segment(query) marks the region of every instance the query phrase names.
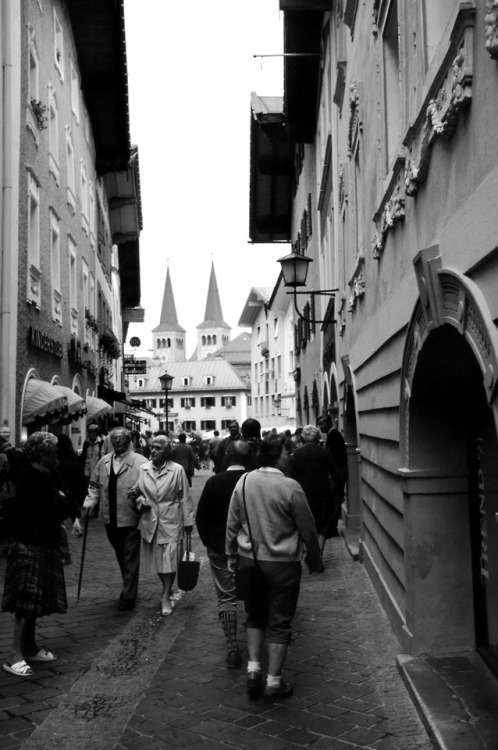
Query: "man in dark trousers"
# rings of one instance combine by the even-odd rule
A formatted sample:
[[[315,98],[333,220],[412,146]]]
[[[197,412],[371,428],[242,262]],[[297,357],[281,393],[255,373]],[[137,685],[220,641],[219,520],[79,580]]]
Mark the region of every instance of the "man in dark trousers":
[[[91,479],[87,496],[83,504],[83,511],[86,513],[100,502],[100,516],[104,519],[107,536],[114,549],[123,579],[123,585],[118,608],[121,612],[134,609],[138,589],[141,537],[138,529],[139,513],[130,491],[137,484],[140,465],[146,462],[146,457],[131,450],[131,433],[123,427],[112,430],[110,437],[113,452],[106,455],[98,462]]]
[[[202,542],[206,546],[218,602],[218,612],[227,642],[227,665],[230,670],[241,667],[242,659],[237,640],[237,599],[234,574],[228,570],[225,546],[226,524],[231,497],[238,480],[245,472],[251,457],[251,446],[246,442],[238,440],[230,443],[227,454],[228,466],[227,470],[211,477],[207,480],[198,504],[196,519],[197,529]]]
[[[347,453],[344,437],[335,424],[331,415],[327,414],[318,419],[317,424],[321,431],[326,434],[325,447],[331,456],[334,467],[334,498],[338,511],[330,529],[332,537],[337,535],[337,526],[340,515],[340,508],[344,500],[345,494],[345,489],[348,477]]]
[[[201,466],[199,461],[195,455],[191,446],[186,443],[186,439],[187,437],[185,433],[180,433],[178,437],[179,442],[174,446],[171,457],[173,461],[183,466],[186,474],[189,486],[192,487],[192,479],[195,469],[199,470]]]
[[[227,451],[230,444],[236,440],[241,440],[241,435],[238,421],[234,420],[228,424],[229,435],[223,439],[218,448],[214,469],[215,473],[217,474],[226,470],[228,466]]]

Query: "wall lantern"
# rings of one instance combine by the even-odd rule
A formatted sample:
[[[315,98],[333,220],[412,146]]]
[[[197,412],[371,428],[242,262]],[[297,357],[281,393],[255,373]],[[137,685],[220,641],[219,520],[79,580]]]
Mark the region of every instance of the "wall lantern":
[[[297,294],[305,294],[312,297],[319,295],[333,296],[339,289],[311,291],[296,291],[297,287],[306,286],[306,281],[309,265],[313,260],[307,256],[293,252],[277,261],[281,264],[282,275],[285,287],[290,287],[293,291],[288,293],[293,295],[295,311],[300,318],[305,321],[314,325],[329,322],[324,320],[318,320],[307,316],[300,312],[297,306]]]

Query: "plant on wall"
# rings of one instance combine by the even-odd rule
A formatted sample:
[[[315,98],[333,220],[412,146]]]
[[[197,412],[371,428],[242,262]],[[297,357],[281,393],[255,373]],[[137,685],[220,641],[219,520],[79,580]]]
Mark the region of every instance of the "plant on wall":
[[[88,308],[86,308],[85,311],[85,317],[87,326],[92,330],[96,332],[98,329],[98,322],[96,318],[91,314]]]
[[[48,118],[47,113],[47,106],[40,101],[32,98],[30,103],[38,126],[39,130],[47,129]]]
[[[118,359],[121,355],[121,345],[119,341],[113,332],[109,330],[107,330],[100,333],[99,340],[99,345],[105,354],[112,359]]]

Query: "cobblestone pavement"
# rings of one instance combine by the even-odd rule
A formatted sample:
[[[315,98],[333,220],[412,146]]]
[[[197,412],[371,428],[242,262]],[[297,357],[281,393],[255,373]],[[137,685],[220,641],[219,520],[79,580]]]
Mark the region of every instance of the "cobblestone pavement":
[[[341,537],[327,542],[324,574],[310,575],[304,571],[300,600],[294,626],[294,645],[287,658],[286,677],[294,684],[294,696],[280,704],[266,705],[259,701],[249,701],[245,692],[245,670],[226,670],[224,640],[217,616],[209,566],[197,536],[193,548],[202,562],[199,583],[194,592],[180,593],[174,615],[163,619],[159,614],[160,583],[152,577],[142,575],[136,611],[120,614],[116,607],[120,584],[119,572],[100,520],[91,520],[81,598],[76,603],[76,597],[81,540],[70,538],[74,563],[66,568],[69,608],[67,615],[44,618],[39,623],[39,643],[59,654],[56,663],[34,665],[35,675],[25,680],[0,671],[0,748],[22,748],[26,750],[152,750],[186,748],[193,750],[237,749],[280,750],[309,746],[317,750],[345,750],[349,748],[375,748],[379,750],[428,750],[433,747],[396,668],[395,659],[400,650],[363,567],[352,560]],[[0,613],[0,645],[2,659],[9,653],[12,630],[11,615]],[[201,472],[194,479],[193,493],[196,501],[209,472]],[[240,640],[245,652],[241,609]],[[5,557],[0,562],[2,578]]]

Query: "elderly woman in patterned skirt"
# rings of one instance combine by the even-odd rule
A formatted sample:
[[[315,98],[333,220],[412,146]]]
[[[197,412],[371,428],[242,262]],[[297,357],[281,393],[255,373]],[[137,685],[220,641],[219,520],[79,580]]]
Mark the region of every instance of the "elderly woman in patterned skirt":
[[[161,612],[163,616],[171,615],[173,611],[171,592],[181,555],[183,532],[191,533],[194,521],[193,505],[184,468],[170,459],[172,448],[170,440],[165,436],[160,435],[153,440],[151,450],[151,460],[141,465],[139,469],[139,480],[135,487],[131,490],[141,513],[139,528],[142,538],[141,558],[146,571],[157,573],[162,584]]]
[[[52,652],[37,646],[35,631],[37,618],[55,613],[66,613],[67,602],[63,567],[60,547],[61,537],[61,524],[75,509],[58,486],[55,471],[57,437],[47,432],[36,432],[28,438],[25,449],[29,465],[19,474],[16,487],[16,495],[6,513],[11,542],[9,547],[2,604],[2,610],[14,613],[14,633],[12,650],[9,660],[2,665],[5,671],[20,677],[28,677],[34,673],[28,662],[50,662],[57,658]]]

